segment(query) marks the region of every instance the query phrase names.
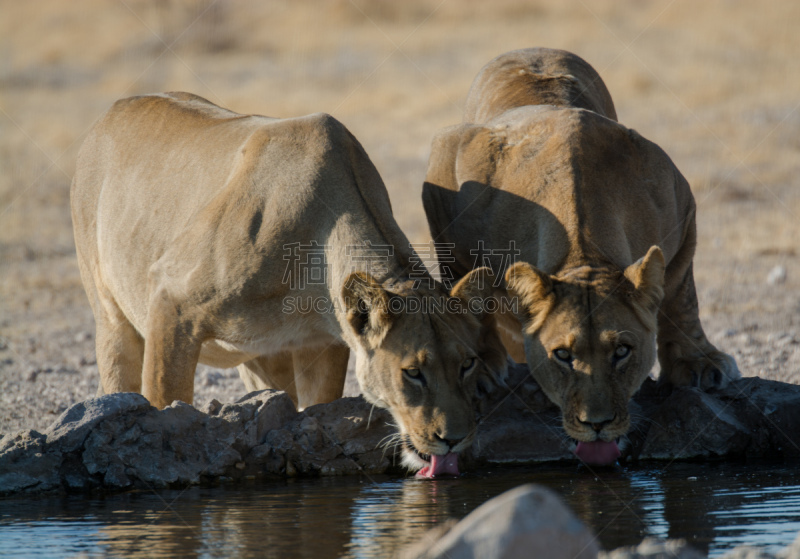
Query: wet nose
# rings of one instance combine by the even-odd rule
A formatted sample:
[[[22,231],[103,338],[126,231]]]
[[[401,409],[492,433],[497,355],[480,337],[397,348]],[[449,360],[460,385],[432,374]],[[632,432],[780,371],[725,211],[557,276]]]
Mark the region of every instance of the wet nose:
[[[580,419],[577,420],[584,425],[590,426],[596,433],[600,433],[605,427],[613,422],[616,416],[614,416],[609,419],[603,419],[599,420],[593,419],[588,421],[584,421]]]
[[[437,433],[436,435],[436,439],[443,442],[447,445],[449,450],[451,450],[461,442],[465,439],[463,437],[459,438],[447,438],[443,437]]]

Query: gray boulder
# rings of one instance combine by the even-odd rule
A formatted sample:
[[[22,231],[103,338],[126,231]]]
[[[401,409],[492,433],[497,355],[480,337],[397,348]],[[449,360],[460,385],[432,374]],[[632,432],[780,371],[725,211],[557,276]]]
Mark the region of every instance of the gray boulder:
[[[62,454],[56,450],[47,448],[45,435],[31,430],[26,430],[13,435],[8,435],[0,440],[0,494],[8,494],[26,491],[45,491],[59,486],[60,480],[58,473],[58,468],[62,461]]]
[[[653,380],[646,381],[629,405],[634,422],[623,448],[623,460],[664,460],[733,457],[763,457],[789,459],[800,459],[800,386],[752,377],[736,380],[723,390],[708,393],[696,388],[683,387],[672,389],[660,386]],[[473,467],[498,464],[526,464],[575,459],[572,451],[574,447],[561,428],[560,412],[545,396],[529,373],[526,365],[514,365],[510,369],[507,389],[499,389],[481,402],[479,408],[481,417],[473,446],[466,454],[463,461]]]
[[[790,546],[778,553],[778,559],[800,559],[800,533],[798,533],[798,536]]]
[[[72,490],[181,486],[219,479],[229,479],[267,475],[338,475],[364,473],[382,473],[393,467],[393,450],[380,448],[379,443],[393,433],[387,412],[373,409],[360,398],[341,399],[329,404],[310,407],[301,414],[296,411],[288,395],[280,391],[268,390],[249,394],[236,403],[223,405],[212,401],[204,412],[180,401],[160,411],[153,407],[140,394],[113,394],[85,401],[70,407],[44,434],[26,431],[0,439],[0,495],[61,489]]]
[[[598,556],[598,547],[596,537],[566,506],[554,492],[541,486],[529,484],[515,488],[487,501],[451,528],[435,542],[429,537],[400,554],[405,559],[432,559],[436,558],[463,559],[495,558],[508,559],[539,557],[553,559],[592,559]]]
[[[707,394],[696,388],[676,388],[667,397],[659,397],[655,383],[649,380],[636,398],[646,406],[655,403],[646,414],[650,423],[645,438],[630,451],[639,459],[681,459],[731,456],[800,459],[800,386],[750,377],[735,381],[723,390]]]
[[[120,393],[108,398],[94,398],[76,404],[67,409],[45,432],[48,446],[56,448],[62,452],[70,452],[80,448],[91,431],[102,421],[113,419],[122,415],[135,416],[145,412],[151,407],[147,399],[136,393]]]

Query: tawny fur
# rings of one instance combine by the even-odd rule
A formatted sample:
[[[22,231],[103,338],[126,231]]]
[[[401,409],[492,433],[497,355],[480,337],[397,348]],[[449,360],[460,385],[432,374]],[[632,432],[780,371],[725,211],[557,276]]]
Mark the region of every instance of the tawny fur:
[[[434,242],[452,244],[456,277],[467,273],[476,265],[490,264],[496,273],[506,273],[508,293],[520,302],[517,312],[499,316],[499,331],[513,359],[526,362],[550,399],[561,407],[566,432],[578,441],[613,440],[629,429],[628,401],[651,371],[657,348],[663,383],[717,388],[740,376],[733,358],[717,350],[705,337],[700,321],[691,265],[696,245],[695,204],[689,185],[667,155],[658,146],[617,122],[612,100],[600,77],[585,61],[566,51],[526,48],[501,55],[481,69],[468,95],[464,123],[439,131],[434,140],[422,197]],[[557,349],[568,349],[569,362],[557,359]],[[514,266],[502,255],[516,249]]]
[[[191,94],[173,93],[120,99],[96,124],[81,149],[70,196],[80,271],[96,320],[100,392],[141,391],[155,406],[164,407],[176,400],[191,402],[197,361],[220,367],[238,367],[247,389],[277,388],[286,390],[299,408],[341,397],[350,350],[357,352],[357,376],[366,399],[391,411],[402,431],[421,453],[439,454],[468,447],[475,429],[471,401],[478,377],[502,375],[505,358],[500,341],[486,327],[488,316],[472,313],[403,311],[402,303],[389,313],[379,302],[426,298],[467,300],[484,294],[467,282],[449,292],[424,276],[422,289],[409,289],[414,253],[394,220],[384,183],[359,143],[340,122],[323,113],[288,120],[236,114]],[[310,246],[324,247],[324,281],[286,276],[293,245]],[[328,302],[332,311],[285,312],[288,298]],[[419,368],[427,383],[410,382],[402,369]],[[464,364],[474,357],[476,365],[464,372]]]

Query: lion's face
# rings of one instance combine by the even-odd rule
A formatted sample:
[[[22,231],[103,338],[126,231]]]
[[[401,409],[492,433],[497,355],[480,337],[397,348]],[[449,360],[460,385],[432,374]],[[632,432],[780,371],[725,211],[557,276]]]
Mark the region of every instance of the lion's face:
[[[537,336],[525,335],[525,351],[532,373],[550,399],[561,408],[563,415],[563,426],[568,435],[577,441],[614,440],[627,433],[629,426],[628,402],[648,375],[655,361],[655,331],[649,331],[630,308],[614,294],[604,297],[590,288],[566,283],[557,287],[554,307],[543,322]]]
[[[626,434],[630,426],[628,403],[647,377],[655,361],[657,310],[663,291],[663,258],[658,249],[624,271],[591,271],[591,276],[548,276],[526,264],[518,264],[509,270],[507,277],[510,293],[518,297],[519,317],[522,323],[526,357],[532,374],[547,395],[562,411],[563,426],[567,434],[578,442],[613,441]]]
[[[489,323],[491,317],[469,306],[470,300],[486,292],[470,288],[466,277],[448,294],[442,289],[410,289],[406,286],[381,286],[365,277],[348,295],[356,304],[349,306],[348,320],[358,336],[356,373],[364,396],[368,401],[389,410],[396,422],[404,452],[404,463],[412,469],[424,468],[432,456],[440,457],[463,451],[471,445],[475,430],[474,398],[477,386],[505,373],[506,362],[505,349]]]

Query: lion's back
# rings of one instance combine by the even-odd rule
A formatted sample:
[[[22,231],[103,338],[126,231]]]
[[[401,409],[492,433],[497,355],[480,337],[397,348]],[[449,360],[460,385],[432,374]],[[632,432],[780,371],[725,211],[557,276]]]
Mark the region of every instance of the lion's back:
[[[276,211],[282,205],[301,204],[314,196],[310,189],[320,189],[318,176],[329,174],[345,175],[338,169],[329,169],[347,160],[351,154],[344,152],[350,139],[344,126],[328,115],[320,113],[289,119],[277,119],[254,115],[242,115],[217,106],[201,97],[186,93],[167,93],[127,98],[116,102],[91,131],[79,153],[71,195],[76,232],[105,222],[113,230],[135,225],[157,232],[164,240],[194,220],[203,209],[231,198],[248,198],[255,202],[270,199]]]
[[[148,273],[191,274],[194,268],[229,267],[244,255],[251,255],[255,262],[265,254],[279,259],[283,243],[305,239],[310,229],[318,230],[321,239],[335,225],[337,214],[329,209],[346,200],[363,200],[353,179],[353,166],[371,166],[366,156],[355,153],[355,141],[343,125],[331,116],[319,113],[297,118],[279,119],[233,113],[194,95],[170,93],[121,99],[101,118],[89,134],[81,150],[72,187],[71,198],[76,245],[83,268],[116,297],[129,316],[142,313],[141,302],[147,299]],[[381,200],[382,182],[368,181],[372,200]]]

